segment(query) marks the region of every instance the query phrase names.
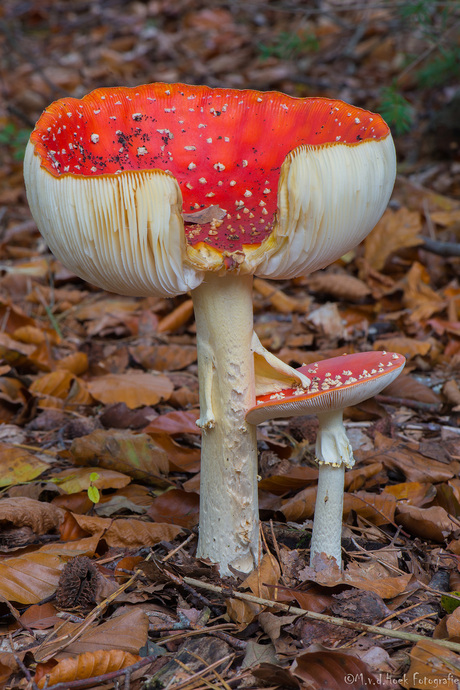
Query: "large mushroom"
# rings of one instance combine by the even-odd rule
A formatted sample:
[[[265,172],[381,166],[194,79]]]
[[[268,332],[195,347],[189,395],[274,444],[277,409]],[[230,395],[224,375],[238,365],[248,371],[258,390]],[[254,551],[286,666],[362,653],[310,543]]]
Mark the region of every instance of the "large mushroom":
[[[346,407],[355,405],[374,396],[386,387],[402,372],[406,359],[400,354],[382,351],[371,351],[344,355],[303,366],[297,371],[311,376],[311,385],[306,389],[289,389],[258,396],[254,407],[247,412],[246,419],[252,424],[258,424],[269,419],[316,414],[319,420],[319,428],[316,441],[316,457],[319,465],[318,486],[310,551],[312,567],[316,555],[323,553],[333,558],[341,568],[341,544],[344,478],[345,468],[351,468],[354,464],[353,454],[343,422],[343,412]]]
[[[135,87],[98,89],[81,99],[65,98],[51,104],[40,118],[27,146],[24,170],[28,199],[36,223],[55,255],[80,277],[105,289],[122,294],[175,296],[191,290],[196,317],[201,416],[198,424],[203,428],[199,555],[219,564],[222,575],[236,569],[247,573],[258,563],[257,456],[255,427],[245,421],[245,413],[254,403],[256,393],[309,383],[307,379],[268,354],[253,335],[252,276],[287,279],[324,267],[360,242],[380,218],[389,200],[395,178],[395,153],[390,131],[380,116],[338,101],[321,98],[298,99],[281,94],[160,83]]]

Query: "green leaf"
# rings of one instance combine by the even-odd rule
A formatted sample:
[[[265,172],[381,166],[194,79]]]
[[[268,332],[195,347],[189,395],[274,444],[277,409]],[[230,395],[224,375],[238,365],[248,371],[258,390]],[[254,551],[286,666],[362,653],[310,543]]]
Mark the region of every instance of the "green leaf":
[[[88,496],[91,501],[96,504],[100,501],[100,493],[98,489],[98,488],[93,485],[92,485],[87,489]]]
[[[453,598],[453,597],[449,595],[455,595],[456,597],[460,597],[460,591],[453,591],[448,594],[442,595],[441,598],[441,604],[442,606],[448,614],[452,613],[460,604],[460,599]]]

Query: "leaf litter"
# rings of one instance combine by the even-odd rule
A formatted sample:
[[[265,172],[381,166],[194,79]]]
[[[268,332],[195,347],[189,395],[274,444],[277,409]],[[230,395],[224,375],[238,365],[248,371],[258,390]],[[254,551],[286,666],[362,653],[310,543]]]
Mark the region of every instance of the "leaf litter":
[[[1,639],[0,682],[4,688],[78,687],[173,688],[406,688],[458,687],[460,676],[460,609],[441,605],[459,593],[460,517],[460,164],[458,160],[458,119],[452,118],[455,84],[419,87],[416,67],[402,71],[409,54],[423,54],[424,31],[414,32],[411,22],[424,22],[420,7],[403,16],[410,3],[363,9],[350,2],[309,8],[296,0],[287,6],[174,1],[103,3],[96,13],[85,0],[21,4],[5,0],[1,22],[3,102],[0,106],[0,135],[7,131],[0,158],[0,572]],[[195,558],[199,501],[200,431],[196,425],[199,404],[193,307],[189,297],[134,299],[110,295],[81,282],[51,257],[31,220],[23,190],[20,146],[44,107],[62,95],[80,96],[98,86],[133,85],[154,79],[244,88],[276,89],[298,96],[335,96],[379,111],[378,91],[395,79],[418,119],[407,133],[395,137],[401,169],[389,208],[363,245],[322,271],[290,281],[254,280],[255,329],[263,345],[294,367],[347,352],[381,348],[407,356],[406,373],[374,400],[345,411],[345,422],[356,453],[357,467],[347,473],[342,546],[346,570],[340,575],[326,561],[314,572],[308,562],[317,477],[314,461],[315,419],[282,420],[259,427],[261,532],[263,551],[258,571],[221,581],[214,566]],[[442,7],[429,30],[441,21]]]

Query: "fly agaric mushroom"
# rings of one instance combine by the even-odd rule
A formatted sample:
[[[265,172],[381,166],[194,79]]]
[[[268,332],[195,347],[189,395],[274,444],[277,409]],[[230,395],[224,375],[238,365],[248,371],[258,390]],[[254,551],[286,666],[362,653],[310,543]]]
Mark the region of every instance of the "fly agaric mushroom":
[[[199,554],[220,564],[221,574],[230,574],[229,566],[248,573],[258,563],[257,452],[255,428],[245,422],[245,413],[254,403],[256,393],[309,383],[307,379],[265,351],[253,335],[252,276],[287,279],[324,267],[360,242],[378,221],[389,200],[395,177],[395,153],[390,131],[380,116],[338,101],[321,98],[297,99],[282,94],[160,83],[133,88],[100,88],[81,99],[65,98],[51,104],[39,119],[26,150],[24,172],[29,203],[36,223],[56,257],[82,278],[105,289],[122,294],[175,296],[191,290],[196,317],[201,416],[198,424],[203,427]]]
[[[318,485],[311,545],[311,565],[314,565],[314,556],[322,552],[335,560],[341,568],[341,543],[344,479],[345,467],[350,468],[354,465],[353,453],[343,423],[343,411],[346,407],[355,405],[377,394],[398,377],[405,365],[405,358],[400,354],[381,351],[371,351],[354,354],[348,354],[302,366],[299,371],[311,377],[311,385],[306,389],[289,389],[257,397],[255,406],[248,411],[246,418],[249,423],[258,424],[268,419],[316,414],[319,420],[319,427],[316,443],[316,455],[319,466]]]

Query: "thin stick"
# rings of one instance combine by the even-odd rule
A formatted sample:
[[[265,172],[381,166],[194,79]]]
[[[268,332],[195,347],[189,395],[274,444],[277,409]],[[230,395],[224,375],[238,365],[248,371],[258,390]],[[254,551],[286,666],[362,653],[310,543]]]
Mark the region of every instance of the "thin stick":
[[[265,606],[278,609],[287,613],[300,615],[312,619],[355,630],[413,642],[428,641],[432,643],[460,653],[460,643],[453,642],[446,640],[433,639],[426,636],[396,630],[392,630],[382,627],[360,623],[349,620],[309,611],[281,603],[272,601],[238,591],[230,591],[218,586],[188,577],[183,577],[184,582],[194,587],[200,587],[206,590],[240,599]]]

